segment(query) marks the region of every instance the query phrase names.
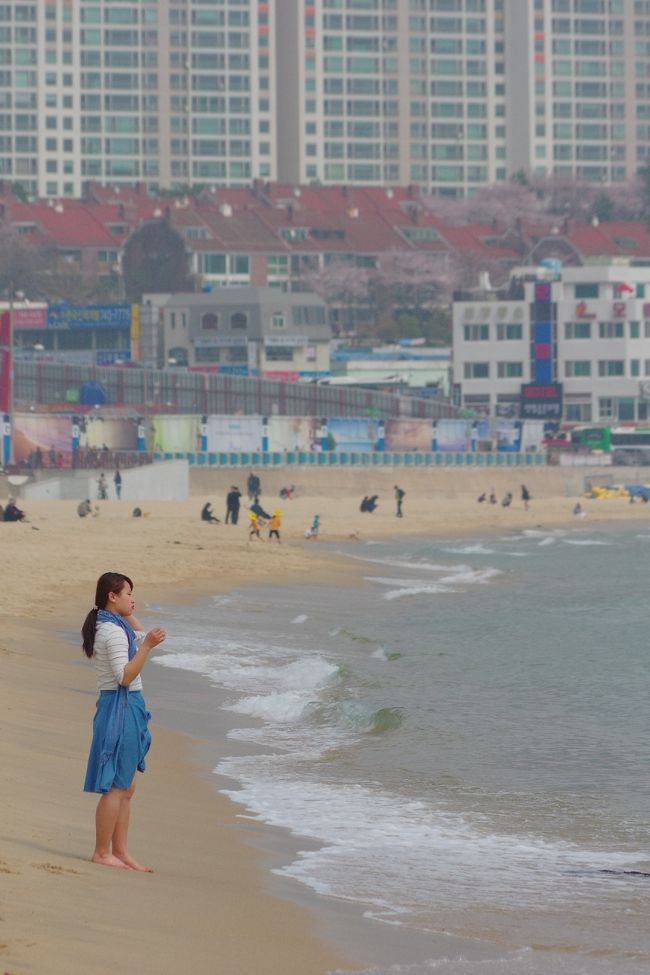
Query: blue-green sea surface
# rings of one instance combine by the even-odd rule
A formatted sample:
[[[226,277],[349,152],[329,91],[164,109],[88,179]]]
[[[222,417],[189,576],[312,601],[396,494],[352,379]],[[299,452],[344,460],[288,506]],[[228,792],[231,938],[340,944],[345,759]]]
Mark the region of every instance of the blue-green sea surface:
[[[648,674],[650,528],[595,528],[585,525],[574,531],[531,531],[500,537],[459,541],[414,539],[349,545],[343,554],[360,562],[365,580],[363,587],[273,587],[215,597],[198,613],[174,608],[168,623],[170,650],[158,658],[164,665],[196,671],[220,691],[220,704],[239,716],[231,736],[249,743],[217,768],[232,784],[227,793],[256,817],[315,841],[279,872],[322,893],[362,905],[366,916],[407,931],[451,934],[500,947],[499,960],[440,956],[374,971],[422,975],[429,972],[605,974],[650,972],[650,810]]]

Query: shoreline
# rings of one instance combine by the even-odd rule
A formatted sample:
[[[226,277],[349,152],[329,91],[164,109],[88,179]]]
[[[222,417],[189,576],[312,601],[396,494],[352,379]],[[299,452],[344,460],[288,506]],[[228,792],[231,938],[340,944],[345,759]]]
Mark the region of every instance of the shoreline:
[[[579,521],[566,514],[572,500],[566,497],[535,502],[531,512],[499,510],[486,519],[474,499],[436,499],[435,517],[381,515],[357,516],[357,498],[317,498],[287,504],[285,546],[251,545],[224,526],[204,527],[196,522],[197,500],[177,505],[151,504],[151,516],[140,523],[124,522],[125,507],[109,502],[98,519],[80,523],[71,501],[29,505],[34,525],[1,525],[10,577],[5,588],[3,639],[0,646],[4,732],[1,745],[9,798],[0,862],[8,905],[0,932],[0,960],[11,975],[48,970],[49,975],[62,975],[80,965],[90,975],[112,970],[116,940],[127,935],[131,960],[140,972],[161,975],[186,967],[209,971],[217,956],[228,975],[253,971],[323,975],[368,964],[346,905],[321,908],[318,895],[291,891],[292,882],[271,876],[275,828],[240,819],[242,807],[220,794],[201,737],[156,721],[149,772],[136,799],[133,824],[134,852],[160,869],[151,879],[100,871],[88,861],[94,800],[79,797],[95,694],[93,669],[69,643],[89,607],[97,574],[114,565],[134,575],[137,601],[200,604],[199,599],[235,588],[263,586],[270,582],[349,585],[362,584],[363,565],[301,538],[300,526],[310,510],[324,511],[324,542],[340,543],[361,521],[364,540],[413,534],[465,537],[540,527],[584,528],[621,521],[646,525],[645,508],[616,501],[586,502],[589,518]],[[288,835],[281,847],[294,849],[300,838]],[[337,950],[342,930],[351,951]],[[184,849],[178,825],[192,841]],[[145,688],[153,683],[150,666],[145,673]]]

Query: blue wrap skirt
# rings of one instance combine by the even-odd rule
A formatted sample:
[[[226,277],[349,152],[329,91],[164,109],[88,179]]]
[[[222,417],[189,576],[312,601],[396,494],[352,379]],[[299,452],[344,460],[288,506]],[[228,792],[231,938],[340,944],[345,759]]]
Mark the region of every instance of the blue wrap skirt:
[[[84,785],[84,792],[106,793],[113,787],[121,789],[129,789],[137,770],[145,771],[145,758],[151,743],[151,735],[148,729],[148,722],[151,716],[148,711],[141,691],[130,691],[122,688],[116,691],[111,690],[101,691],[98,698],[93,725],[93,735]]]

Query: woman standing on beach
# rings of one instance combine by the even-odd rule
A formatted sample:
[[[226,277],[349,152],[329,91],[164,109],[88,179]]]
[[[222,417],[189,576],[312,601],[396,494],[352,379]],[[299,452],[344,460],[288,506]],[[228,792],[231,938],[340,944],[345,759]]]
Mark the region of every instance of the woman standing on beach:
[[[151,741],[148,725],[149,715],[144,702],[140,673],[151,650],[165,639],[165,630],[156,626],[145,635],[134,614],[133,584],[129,576],[107,571],[97,582],[94,608],[88,614],[82,628],[83,648],[86,655],[94,660],[99,694],[93,726],[93,735],[83,791],[101,793],[96,812],[96,843],[92,861],[102,865],[148,872],[152,871],[129,855],[127,843],[131,798],[135,790],[135,772],[145,770],[145,757]]]

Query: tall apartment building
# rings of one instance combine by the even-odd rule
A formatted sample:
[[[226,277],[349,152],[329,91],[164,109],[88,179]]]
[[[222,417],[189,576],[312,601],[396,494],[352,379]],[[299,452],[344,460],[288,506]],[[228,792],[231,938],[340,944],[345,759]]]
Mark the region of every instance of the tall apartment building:
[[[278,89],[279,177],[302,182],[315,178],[324,182],[415,183],[441,195],[468,195],[483,185],[504,180],[519,170],[546,175],[556,174],[598,182],[625,181],[650,154],[650,0],[312,0],[283,0],[278,6],[279,35],[299,56],[279,60]]]
[[[632,175],[650,153],[650,0],[136,0],[10,0],[0,4],[0,175],[23,184],[30,195],[78,195],[86,178],[167,186],[191,182],[242,185],[256,178],[302,183],[385,185],[416,184],[441,195],[466,195],[519,171],[580,177],[595,182],[619,182]]]
[[[140,181],[165,187],[190,183],[248,183],[254,178],[275,177],[275,100],[274,5],[253,0],[41,0],[32,3],[12,1],[0,4],[0,177],[21,183],[29,195],[79,196],[86,179],[129,184]]]

